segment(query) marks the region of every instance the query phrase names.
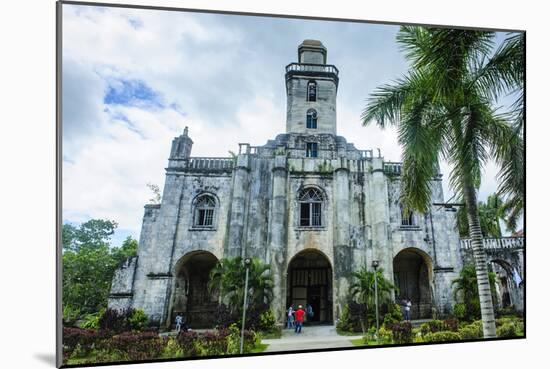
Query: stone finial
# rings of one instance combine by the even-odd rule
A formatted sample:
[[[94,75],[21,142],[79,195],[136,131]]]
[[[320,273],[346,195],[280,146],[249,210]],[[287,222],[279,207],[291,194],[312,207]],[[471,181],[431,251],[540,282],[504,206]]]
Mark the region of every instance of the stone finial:
[[[188,126],[185,126],[183,134],[184,136],[188,136]]]

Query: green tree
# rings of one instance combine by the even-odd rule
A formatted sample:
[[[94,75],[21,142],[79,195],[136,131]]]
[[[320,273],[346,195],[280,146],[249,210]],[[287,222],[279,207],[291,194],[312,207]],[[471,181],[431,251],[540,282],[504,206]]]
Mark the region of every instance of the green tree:
[[[242,306],[244,298],[245,282],[245,276],[246,270],[243,259],[239,257],[220,259],[216,266],[211,271],[208,286],[210,293],[219,293],[222,303],[228,306],[231,312],[242,313]],[[247,299],[249,306],[259,306],[266,303],[270,303],[273,297],[273,279],[270,270],[270,266],[256,258],[252,258],[249,268],[248,295]]]
[[[481,314],[480,309],[479,297],[476,270],[473,265],[465,265],[462,269],[458,278],[452,281],[453,289],[453,294],[456,301],[460,301],[459,296],[460,294],[465,307],[465,318],[468,320],[472,320],[479,319]],[[496,293],[496,274],[493,272],[489,272],[489,281],[492,294],[493,303],[496,303],[495,299]]]
[[[498,194],[493,194],[488,197],[486,202],[478,202],[478,210],[482,235],[486,238],[497,238],[502,237],[502,233],[500,224],[500,220],[507,221],[505,204]],[[467,218],[467,213],[465,208],[460,208],[458,212],[457,219],[460,236],[465,237],[469,235],[469,228]]]
[[[96,313],[106,308],[113,273],[120,263],[130,257],[136,255],[137,249],[137,241],[129,237],[124,241],[121,247],[110,248],[110,238],[117,226],[115,222],[97,219],[93,219],[78,226],[64,223],[62,230],[63,244],[62,269],[62,294],[63,308],[72,321],[83,315]]]
[[[399,142],[403,148],[403,161],[401,181],[401,200],[407,208],[425,212],[431,202],[431,182],[438,169],[439,156],[452,165],[450,183],[454,190],[461,195],[465,203],[475,261],[484,333],[484,337],[496,337],[496,331],[487,266],[476,199],[483,166],[491,158],[500,166],[501,179],[501,193],[513,194],[519,190],[517,177],[523,174],[523,141],[516,128],[510,121],[510,114],[499,114],[493,107],[496,97],[517,87],[515,82],[523,67],[516,58],[507,57],[501,47],[494,53],[494,32],[405,26],[400,29],[397,40],[411,64],[411,71],[392,85],[381,86],[371,95],[363,115],[363,124],[367,125],[374,121],[382,128],[391,125],[397,126]]]
[[[383,269],[379,268],[376,272],[368,270],[364,265],[358,270],[353,272],[351,275],[352,280],[349,289],[350,294],[357,302],[366,306],[366,311],[365,318],[367,321],[365,326],[369,326],[368,317],[370,312],[374,311],[375,307],[375,279],[377,284],[379,306],[385,303],[391,303],[391,294],[396,288],[392,283],[383,276]],[[363,329],[364,330],[364,326],[362,321]]]

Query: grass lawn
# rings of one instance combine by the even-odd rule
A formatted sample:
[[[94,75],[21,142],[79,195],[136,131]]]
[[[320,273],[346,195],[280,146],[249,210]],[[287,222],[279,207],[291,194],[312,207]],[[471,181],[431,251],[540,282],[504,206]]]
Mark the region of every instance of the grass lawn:
[[[269,345],[267,344],[260,343],[260,344],[252,349],[249,353],[260,353],[265,351]]]
[[[262,339],[278,339],[282,337],[282,330],[280,329],[275,330],[270,332],[261,332],[261,335]]]
[[[354,346],[366,346],[362,338],[358,338],[360,339],[352,339],[351,342]]]

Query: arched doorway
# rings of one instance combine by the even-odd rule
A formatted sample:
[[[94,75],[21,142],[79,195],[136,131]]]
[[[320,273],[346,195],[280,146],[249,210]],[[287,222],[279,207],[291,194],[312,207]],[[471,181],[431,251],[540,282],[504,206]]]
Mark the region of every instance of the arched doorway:
[[[513,268],[508,262],[498,259],[494,259],[489,261],[489,271],[496,273],[496,282],[495,286],[496,290],[496,296],[493,296],[493,300],[496,304],[495,308],[504,308],[513,305],[512,298],[512,292],[515,286],[513,279]]]
[[[212,253],[204,251],[196,251],[187,254],[180,259],[176,265],[176,277],[173,291],[171,318],[170,324],[173,324],[175,317],[178,313],[182,314],[185,318],[188,325],[193,328],[204,328],[213,326],[213,316],[216,310],[218,302],[218,296],[215,294],[209,294],[207,286],[209,279],[209,273],[219,260]]]
[[[431,317],[432,303],[432,293],[431,289],[432,271],[432,265],[430,257],[421,250],[413,248],[408,248],[401,251],[394,257],[393,262],[394,282],[398,289],[397,300],[410,299],[412,304],[411,311],[411,319],[423,319]]]
[[[310,304],[313,310],[313,316],[306,321],[310,323],[331,323],[333,319],[332,314],[332,270],[329,259],[318,250],[311,249],[302,251],[292,258],[289,264],[287,273],[287,302],[286,307],[293,306],[295,310],[301,304],[305,310],[306,305]]]

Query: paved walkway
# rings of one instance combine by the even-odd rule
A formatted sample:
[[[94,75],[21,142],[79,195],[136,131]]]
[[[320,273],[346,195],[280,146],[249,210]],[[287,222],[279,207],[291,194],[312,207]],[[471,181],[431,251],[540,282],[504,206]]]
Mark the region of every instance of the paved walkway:
[[[335,326],[331,325],[321,325],[319,326],[306,326],[302,328],[302,333],[296,334],[293,329],[284,329],[282,337],[278,339],[265,339],[261,342],[269,345],[265,352],[271,352],[295,350],[321,349],[345,347],[354,347],[350,340],[360,338],[363,336],[341,336],[337,334]]]

